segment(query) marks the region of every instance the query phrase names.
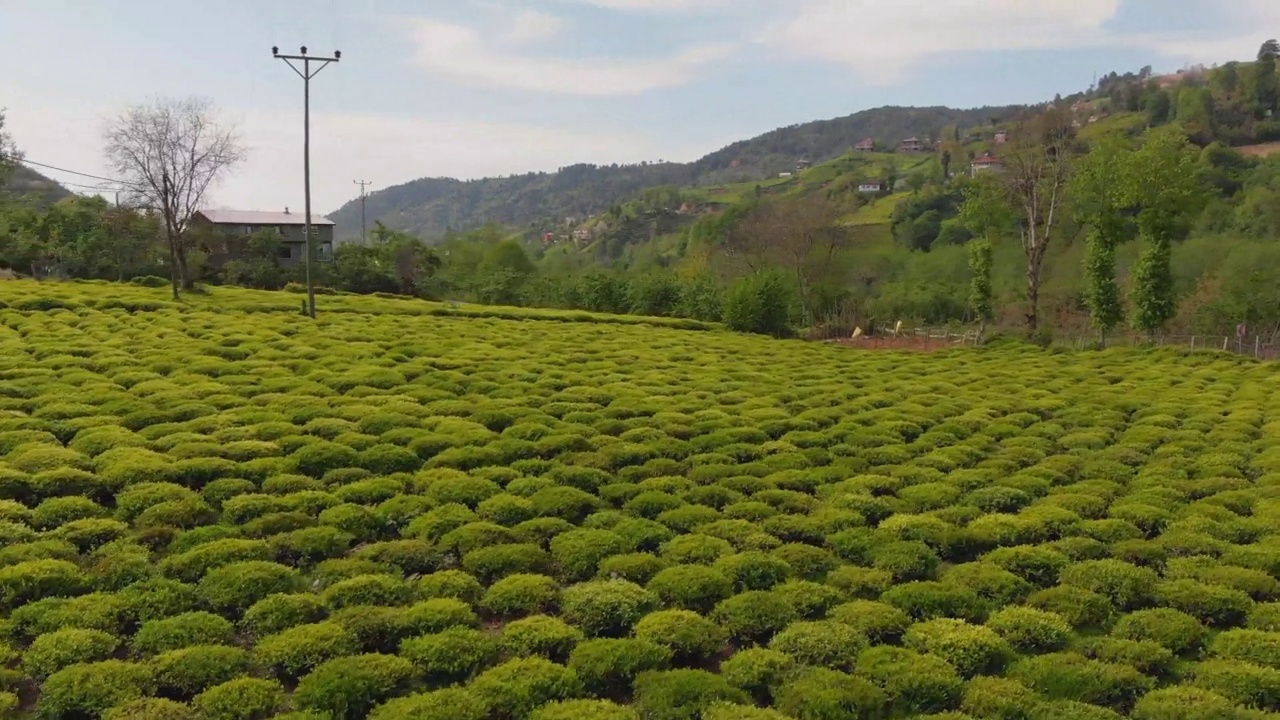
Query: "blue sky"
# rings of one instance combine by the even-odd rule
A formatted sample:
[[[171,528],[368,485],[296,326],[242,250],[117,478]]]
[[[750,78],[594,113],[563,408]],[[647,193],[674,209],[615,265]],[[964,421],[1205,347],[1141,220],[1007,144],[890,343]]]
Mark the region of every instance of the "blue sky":
[[[301,207],[301,81],[269,52],[273,44],[291,52],[304,43],[316,54],[341,48],[343,62],[324,71],[313,83],[313,183],[316,211],[331,211],[355,194],[354,179],[372,180],[375,189],[425,176],[480,177],[554,168],[571,163],[694,159],[725,144],[789,124],[834,117],[885,104],[974,106],[1039,101],[1087,87],[1097,74],[1152,65],[1159,71],[1252,57],[1263,40],[1280,34],[1280,0],[599,0],[220,0],[125,0],[99,4],[78,0],[6,0],[0,8],[0,67],[21,69],[0,76],[0,107],[6,107],[13,138],[32,160],[103,175],[101,137],[105,121],[128,105],[160,96],[199,95],[213,100],[249,146],[249,157],[210,195],[210,205],[255,209]]]

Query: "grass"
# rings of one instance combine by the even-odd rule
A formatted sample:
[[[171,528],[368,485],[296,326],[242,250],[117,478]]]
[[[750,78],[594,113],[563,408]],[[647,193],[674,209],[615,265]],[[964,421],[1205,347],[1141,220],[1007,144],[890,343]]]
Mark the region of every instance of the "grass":
[[[218,288],[177,305],[161,289],[10,281],[0,291],[0,585],[0,712],[64,717],[220,717],[439,718],[514,720],[697,718],[708,720],[913,717],[950,712],[949,718],[1271,718],[1280,706],[1280,429],[1277,366],[1214,353],[1121,350],[1068,354],[1011,344],[930,354],[874,353],[582,314],[475,308],[458,317],[419,301],[325,295],[317,321],[298,315],[294,296]]]

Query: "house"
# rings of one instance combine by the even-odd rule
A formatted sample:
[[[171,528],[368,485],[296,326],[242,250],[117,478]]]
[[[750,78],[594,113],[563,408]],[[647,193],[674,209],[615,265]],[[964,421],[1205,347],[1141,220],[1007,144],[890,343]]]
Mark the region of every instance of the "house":
[[[793,173],[789,172],[782,172],[778,174],[779,179],[780,178],[789,178],[793,176]]]
[[[911,137],[902,141],[900,148],[901,152],[920,152],[924,150],[924,142],[915,137]]]
[[[245,254],[248,237],[262,230],[275,229],[282,238],[277,257],[281,266],[290,267],[302,264],[306,256],[305,214],[293,214],[287,208],[282,212],[247,211],[239,210],[201,210],[192,216],[191,226],[208,228],[215,233],[215,238],[206,241],[210,264],[216,268]],[[333,251],[335,223],[321,216],[313,215],[311,224],[313,229],[315,257],[320,260],[331,259]]]
[[[575,244],[579,247],[583,247],[591,243],[594,237],[594,233],[592,228],[583,226],[576,229],[572,232],[572,238]]]
[[[878,194],[883,192],[885,185],[883,181],[877,180],[866,180],[859,183],[856,190],[860,193],[871,194]]]
[[[867,138],[854,145],[855,151],[862,152],[873,152],[876,148],[876,143],[874,139],[870,138]]]
[[[994,139],[995,144],[1000,145],[1006,144],[1009,140],[1009,135],[1008,131],[1002,131],[995,132]]]
[[[996,171],[1004,169],[1004,163],[999,159],[988,152],[975,159],[971,162],[971,174],[975,176],[983,172]]]
[[[805,170],[811,167],[812,165],[811,161],[807,159],[801,159],[796,161],[796,170],[801,171]]]

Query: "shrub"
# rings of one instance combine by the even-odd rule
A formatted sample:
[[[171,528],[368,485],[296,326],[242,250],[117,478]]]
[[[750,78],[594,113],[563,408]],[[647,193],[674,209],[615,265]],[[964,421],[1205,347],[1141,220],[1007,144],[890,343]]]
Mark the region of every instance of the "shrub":
[[[649,553],[632,553],[628,554],[616,555],[605,559],[600,563],[597,577],[601,579],[611,579],[624,580],[643,585],[648,583],[657,573],[669,566],[667,562]]]
[[[761,643],[765,642],[792,622],[797,619],[797,614],[791,604],[776,594],[765,591],[750,591],[730,598],[717,604],[711,618],[728,631],[731,637],[742,641]]]
[[[134,651],[147,654],[157,654],[192,646],[229,644],[234,641],[235,629],[231,622],[219,616],[204,611],[193,611],[166,618],[151,620],[143,623],[132,640]]]
[[[961,620],[949,619],[937,619],[913,625],[904,636],[904,644],[909,648],[941,657],[963,675],[998,674],[1012,654],[1008,645],[995,631],[988,627],[969,624]]]
[[[795,661],[787,654],[777,650],[755,647],[739,651],[720,664],[720,674],[732,685],[751,694],[757,701],[767,703],[771,696],[772,689],[782,684],[784,680],[795,668]]]
[[[1150,601],[1158,578],[1156,572],[1120,560],[1107,559],[1083,561],[1066,567],[1061,574],[1062,584],[1077,586],[1105,596],[1118,608],[1124,610],[1136,609]]]
[[[1017,575],[1033,585],[1044,588],[1055,585],[1058,581],[1060,572],[1071,562],[1067,556],[1049,547],[1027,545],[998,548],[984,555],[983,560],[1001,567]]]
[[[315,478],[321,478],[329,471],[342,468],[356,467],[360,465],[360,455],[350,447],[333,442],[320,440],[307,443],[293,453],[289,458],[297,472]]]
[[[785,653],[800,664],[847,670],[852,670],[858,656],[868,645],[867,639],[852,626],[834,621],[796,622],[775,636],[768,646],[772,649]]]
[[[778,711],[771,709],[747,706],[730,703],[717,703],[708,707],[702,714],[703,720],[792,720]]]
[[[818,619],[824,617],[831,608],[846,598],[840,591],[830,586],[804,580],[792,580],[776,586],[768,592],[782,599],[790,605],[799,619]]]
[[[262,638],[254,648],[254,656],[256,661],[282,677],[297,678],[325,661],[359,652],[357,637],[337,622],[328,621],[318,623],[297,626],[276,634]]]
[[[718,603],[732,595],[732,582],[722,573],[714,569],[699,565],[677,565],[663,570],[656,574],[648,584],[647,589],[656,594],[664,604],[701,612],[709,611]]]
[[[717,624],[691,611],[677,609],[654,612],[641,619],[635,627],[636,639],[644,640],[669,648],[674,654],[675,662],[682,664],[698,664],[719,654],[728,640],[728,632]]]
[[[655,595],[636,584],[621,580],[609,580],[580,584],[565,589],[562,599],[563,616],[570,622],[578,626],[589,636],[619,637],[628,634],[639,619],[657,608],[658,601]]]
[[[1200,649],[1206,638],[1207,631],[1201,623],[1193,617],[1182,612],[1168,608],[1135,611],[1119,619],[1113,630],[1113,635],[1125,639],[1156,642],[1177,654],[1193,652]]]
[[[932,578],[940,560],[933,549],[921,542],[902,541],[887,543],[874,547],[869,554],[874,568],[891,573],[897,581],[927,580]]]
[[[144,698],[131,701],[109,709],[102,716],[103,720],[200,720],[194,709],[184,703],[161,698]]]
[[[294,702],[300,707],[328,713],[335,720],[364,718],[375,705],[402,688],[413,673],[413,665],[408,660],[390,655],[366,654],[332,659],[320,664],[300,681],[293,695]]]
[[[1029,607],[1015,606],[1004,608],[991,616],[985,624],[997,633],[1015,650],[1021,653],[1051,652],[1065,648],[1070,639],[1072,628],[1060,615],[1047,611]]]
[[[614,697],[620,699],[628,694],[634,680],[639,674],[646,671],[666,669],[673,657],[672,651],[668,648],[646,640],[634,639],[599,639],[586,641],[577,645],[569,656],[568,667],[574,671],[588,692],[599,697]]]
[[[39,635],[22,655],[22,668],[35,678],[42,679],[66,667],[80,663],[89,663],[108,659],[121,642],[116,636],[100,630],[72,628]]]
[[[86,578],[75,564],[65,560],[41,559],[20,562],[6,567],[0,567],[0,609],[8,611],[35,600],[52,597],[66,597],[80,594],[87,588]]]
[[[899,608],[883,603],[865,600],[860,600],[840,605],[830,611],[831,619],[849,626],[870,640],[871,644],[890,644],[895,642],[904,634],[911,623],[910,617]]]
[[[893,584],[893,575],[887,571],[853,566],[845,566],[837,569],[828,575],[826,582],[844,592],[850,597],[869,600],[875,600]]]
[[[547,612],[558,605],[561,592],[559,586],[554,579],[543,575],[529,574],[514,574],[497,581],[486,591],[480,604],[483,609],[492,614],[504,617],[513,617]]]
[[[230,681],[246,670],[249,664],[249,654],[240,648],[218,645],[204,645],[189,647],[160,654],[150,661],[158,687],[164,692],[183,697],[189,697],[215,685]]]
[[[1039,699],[1034,692],[1016,681],[998,677],[978,677],[971,680],[966,687],[961,706],[962,710],[976,718],[1027,718],[1035,709]]]
[[[488,714],[484,703],[471,691],[458,688],[448,688],[431,692],[417,694],[392,700],[376,708],[369,716],[369,720],[486,720]]]
[[[1244,662],[1228,660],[1209,660],[1195,664],[1191,669],[1194,685],[1222,695],[1238,705],[1274,710],[1280,706],[1280,670]]]
[[[640,720],[635,710],[608,701],[598,700],[571,700],[553,702],[533,712],[530,716],[530,720]]]
[[[1232,627],[1244,624],[1255,602],[1245,592],[1216,585],[1211,585],[1187,579],[1160,582],[1154,589],[1154,598],[1156,603],[1184,612],[1211,626],[1222,627]]]
[[[976,622],[981,621],[986,615],[987,605],[976,593],[971,590],[934,581],[917,581],[892,587],[881,596],[880,601],[898,608],[917,620],[927,620],[947,617]]]
[[[1280,633],[1255,630],[1238,629],[1225,631],[1214,637],[1209,646],[1209,655],[1217,657],[1244,661],[1271,668],[1280,669]]]
[[[1132,716],[1136,720],[1245,720],[1253,716],[1237,707],[1228,699],[1208,690],[1196,687],[1182,686],[1174,686],[1153,691],[1139,700],[1133,709]]]
[[[480,623],[476,615],[466,603],[452,598],[436,598],[414,604],[403,611],[407,628],[414,633],[420,634],[440,632],[452,627],[474,627]]]
[[[792,573],[792,567],[785,561],[766,552],[747,552],[720,557],[713,566],[731,580],[736,591],[767,590],[784,581]]]
[[[786,714],[799,718],[809,719],[832,718],[849,718],[869,720],[882,717],[887,700],[885,692],[867,680],[830,669],[816,668],[803,668],[775,691],[777,708]]]
[[[153,688],[152,673],[146,666],[117,660],[107,660],[99,662],[75,664],[53,673],[42,683],[37,709],[44,716],[54,718],[99,717],[107,710],[150,695]]]
[[[396,606],[412,602],[417,590],[410,582],[399,576],[387,575],[362,575],[336,582],[321,593],[322,599],[331,607],[338,609],[352,606],[385,605]]]
[[[542,574],[551,567],[550,556],[536,544],[505,544],[476,549],[466,554],[463,559],[463,568],[484,583],[492,583],[511,574]]]
[[[1085,589],[1073,586],[1060,586],[1034,593],[1026,600],[1028,606],[1058,614],[1076,629],[1101,628],[1109,625],[1114,608],[1108,598]]]
[[[1046,698],[1077,701],[1106,706],[1125,713],[1135,701],[1151,688],[1153,682],[1132,667],[1088,659],[1076,653],[1053,653],[1022,659],[1010,668],[1009,677],[1031,688]]]
[[[595,575],[599,564],[605,558],[628,551],[627,542],[616,533],[606,530],[573,530],[558,535],[552,540],[550,546],[552,557],[560,571],[561,577],[570,582],[587,580]]]
[[[793,303],[792,290],[779,272],[766,272],[753,275],[742,279],[731,285],[724,296],[722,321],[733,331],[754,333],[784,337],[791,334],[790,319]]]
[[[1172,675],[1178,659],[1172,651],[1154,642],[1128,640],[1102,636],[1087,638],[1077,643],[1076,650],[1089,658],[1107,662],[1128,665],[1147,675],[1159,677]]]
[[[440,682],[461,682],[471,678],[495,662],[499,654],[499,644],[489,635],[473,628],[463,627],[453,627],[438,633],[423,635],[405,640],[401,643],[399,654],[412,662],[430,679]]]
[[[520,720],[529,716],[534,709],[555,701],[575,699],[583,693],[582,684],[571,670],[543,658],[520,658],[508,661],[481,674],[469,686],[471,692],[488,708],[490,717],[500,720]]]
[[[418,596],[424,599],[439,598],[452,598],[461,600],[468,603],[475,603],[479,601],[484,593],[484,588],[473,576],[458,570],[443,570],[422,577],[418,583]]]
[[[231,680],[207,689],[193,699],[192,704],[206,720],[263,720],[274,716],[277,711],[285,705],[284,691],[280,684],[271,680],[245,677]]]
[[[198,590],[202,599],[212,607],[224,612],[239,614],[258,601],[272,594],[289,593],[300,589],[301,579],[297,571],[284,565],[263,561],[249,561],[225,565],[210,571],[199,581]]]
[[[858,675],[871,681],[884,690],[892,707],[905,714],[942,712],[957,707],[965,684],[952,667],[942,659],[891,646],[871,647],[862,653],[858,660]]]
[[[749,703],[750,699],[744,692],[728,684],[723,677],[703,670],[680,670],[654,671],[642,673],[634,683],[635,696],[634,701],[635,708],[643,718],[657,720],[697,720],[703,711],[712,705],[721,702]]]
[[[280,632],[299,625],[320,622],[327,614],[326,604],[318,597],[312,594],[301,593],[297,594],[277,594],[268,596],[250,606],[240,622],[240,626],[258,638]]]
[[[557,618],[545,616],[533,616],[508,623],[503,629],[502,644],[507,651],[516,657],[533,656],[543,656],[559,662],[565,662],[572,650],[583,638],[582,632]]]

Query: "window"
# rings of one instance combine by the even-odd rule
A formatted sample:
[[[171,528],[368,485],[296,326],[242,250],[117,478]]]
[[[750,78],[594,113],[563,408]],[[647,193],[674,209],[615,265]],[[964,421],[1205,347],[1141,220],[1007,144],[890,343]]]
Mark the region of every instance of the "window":
[[[282,244],[278,247],[277,252],[278,258],[283,259],[292,259],[292,247],[288,244]]]
[[[252,235],[255,231],[255,227],[247,225],[242,228],[242,234],[246,236]]]

